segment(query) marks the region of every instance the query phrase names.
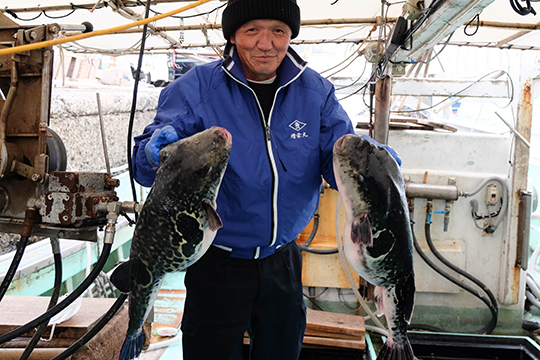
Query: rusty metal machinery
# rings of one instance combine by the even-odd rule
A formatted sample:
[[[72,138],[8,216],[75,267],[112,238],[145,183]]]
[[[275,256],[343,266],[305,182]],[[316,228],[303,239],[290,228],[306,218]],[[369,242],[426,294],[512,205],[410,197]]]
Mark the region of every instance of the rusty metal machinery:
[[[48,128],[53,64],[53,49],[49,47],[41,49],[0,56],[0,232],[19,233],[22,228],[25,212],[28,207],[34,207],[39,210],[40,218],[34,226],[32,233],[39,236],[48,236],[86,240],[97,240],[96,228],[107,224],[105,203],[119,201],[114,189],[120,184],[109,175],[104,173],[78,172],[66,172],[66,154],[62,141],[54,131]],[[59,25],[53,24],[34,27],[22,27],[0,14],[0,48],[11,47],[52,39],[61,29]]]

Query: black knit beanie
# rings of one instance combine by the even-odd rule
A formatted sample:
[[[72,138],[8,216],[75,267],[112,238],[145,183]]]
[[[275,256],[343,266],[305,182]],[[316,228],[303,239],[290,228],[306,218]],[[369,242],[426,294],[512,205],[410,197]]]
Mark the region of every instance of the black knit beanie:
[[[227,6],[223,12],[222,19],[222,30],[225,38],[228,42],[231,36],[235,34],[236,30],[244,24],[252,20],[263,19],[279,20],[287,24],[290,28],[292,32],[291,38],[297,37],[300,29],[300,10],[295,0],[228,0]]]

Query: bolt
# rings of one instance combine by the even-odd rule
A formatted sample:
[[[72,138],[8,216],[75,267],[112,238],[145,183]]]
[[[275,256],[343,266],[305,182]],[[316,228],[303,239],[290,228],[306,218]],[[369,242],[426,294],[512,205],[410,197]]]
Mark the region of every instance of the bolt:
[[[32,181],[37,182],[41,180],[42,178],[40,174],[33,174],[31,178]]]
[[[31,31],[29,35],[30,37],[30,39],[35,40],[37,37],[37,33],[35,31]]]

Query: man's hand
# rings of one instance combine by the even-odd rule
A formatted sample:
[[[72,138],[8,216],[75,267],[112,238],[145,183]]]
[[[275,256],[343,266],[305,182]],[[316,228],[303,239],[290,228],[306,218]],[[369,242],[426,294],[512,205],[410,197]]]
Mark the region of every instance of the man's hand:
[[[159,152],[167,145],[174,142],[178,141],[179,139],[178,133],[176,131],[170,124],[160,129],[155,130],[149,141],[145,147],[145,152],[148,162],[155,168],[159,167],[160,163]]]
[[[361,135],[361,138],[387,150],[394,159],[395,159],[399,166],[401,166],[402,162],[402,160],[394,149],[388,145],[384,145],[377,142],[377,141],[366,135]]]

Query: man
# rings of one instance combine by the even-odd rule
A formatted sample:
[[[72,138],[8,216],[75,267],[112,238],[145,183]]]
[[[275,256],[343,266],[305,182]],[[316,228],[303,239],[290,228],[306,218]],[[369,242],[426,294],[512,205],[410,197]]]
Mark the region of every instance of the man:
[[[233,144],[228,167],[224,176],[217,200],[218,210],[224,225],[217,233],[213,245],[201,259],[187,270],[185,281],[187,293],[182,324],[184,360],[243,359],[243,340],[245,331],[249,333],[251,359],[285,360],[298,358],[306,324],[301,279],[302,256],[294,240],[310,221],[318,204],[322,176],[336,189],[332,165],[332,148],[335,141],[343,135],[354,131],[351,121],[336,99],[333,86],[313,70],[289,47],[290,41],[298,35],[300,27],[300,11],[295,0],[229,0],[222,19],[223,33],[228,42],[224,51],[224,60],[196,67],[162,91],[155,119],[135,141],[134,156],[135,179],[144,186],[152,186],[159,160],[159,150],[169,143],[194,134],[215,125],[226,128],[232,134]]]

